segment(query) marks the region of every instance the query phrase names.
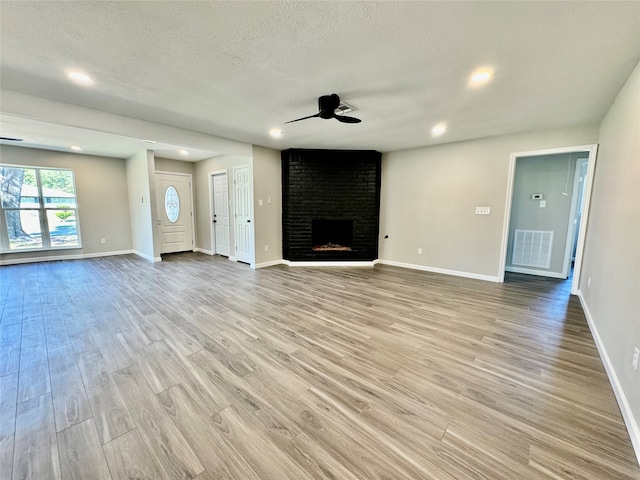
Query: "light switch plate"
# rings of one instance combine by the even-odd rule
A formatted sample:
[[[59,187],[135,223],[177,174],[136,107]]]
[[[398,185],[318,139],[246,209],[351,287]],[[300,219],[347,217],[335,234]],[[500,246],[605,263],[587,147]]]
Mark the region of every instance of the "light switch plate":
[[[489,207],[476,207],[475,210],[475,214],[478,215],[490,215],[491,211],[491,208]]]
[[[539,204],[540,208],[545,208],[546,206],[546,200],[540,200]]]

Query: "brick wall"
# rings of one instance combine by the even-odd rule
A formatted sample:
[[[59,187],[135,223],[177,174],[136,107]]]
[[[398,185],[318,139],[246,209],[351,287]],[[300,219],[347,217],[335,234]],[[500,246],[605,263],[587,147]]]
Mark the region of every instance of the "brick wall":
[[[283,258],[292,261],[370,261],[378,258],[379,211],[380,199],[381,153],[374,151],[353,151],[290,149],[282,152],[283,224]],[[312,219],[343,220],[353,220],[353,240],[352,251],[334,251],[320,252],[312,250]]]

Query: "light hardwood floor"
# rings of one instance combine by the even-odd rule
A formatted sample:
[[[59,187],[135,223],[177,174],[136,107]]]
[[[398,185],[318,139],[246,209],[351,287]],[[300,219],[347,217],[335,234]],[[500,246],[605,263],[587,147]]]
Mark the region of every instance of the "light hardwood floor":
[[[168,256],[158,265],[130,256],[1,267],[0,274],[1,319],[0,324],[0,474],[2,479],[233,479],[237,480],[562,479],[640,479],[640,472],[622,418],[578,301],[568,296],[568,282],[509,274],[504,285],[384,266],[372,268],[299,268],[273,267],[256,271],[222,258],[190,253]]]

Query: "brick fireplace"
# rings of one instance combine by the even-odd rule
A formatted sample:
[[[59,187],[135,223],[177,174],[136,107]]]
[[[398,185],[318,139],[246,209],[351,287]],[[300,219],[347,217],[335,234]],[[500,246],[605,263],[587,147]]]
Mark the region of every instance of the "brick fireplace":
[[[371,261],[378,258],[379,211],[380,199],[381,153],[373,151],[357,151],[290,149],[282,152],[283,222],[283,258],[290,261]]]

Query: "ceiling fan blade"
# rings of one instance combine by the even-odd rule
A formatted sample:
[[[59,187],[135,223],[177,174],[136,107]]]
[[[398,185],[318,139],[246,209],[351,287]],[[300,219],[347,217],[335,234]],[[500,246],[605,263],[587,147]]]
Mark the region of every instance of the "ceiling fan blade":
[[[320,115],[320,113],[317,114],[308,116],[300,118],[290,121],[285,122],[285,124],[296,122],[307,119],[312,118],[319,117]]]
[[[338,115],[335,113],[340,105],[340,98],[336,93],[328,95],[320,96],[318,99],[319,112],[317,114],[304,117],[289,121],[284,123],[292,123],[311,118],[316,118],[329,119],[334,118],[343,123],[361,123],[360,119],[343,115]]]
[[[333,119],[334,118],[343,123],[360,123],[362,119],[360,119],[353,117],[341,115],[334,115]]]

